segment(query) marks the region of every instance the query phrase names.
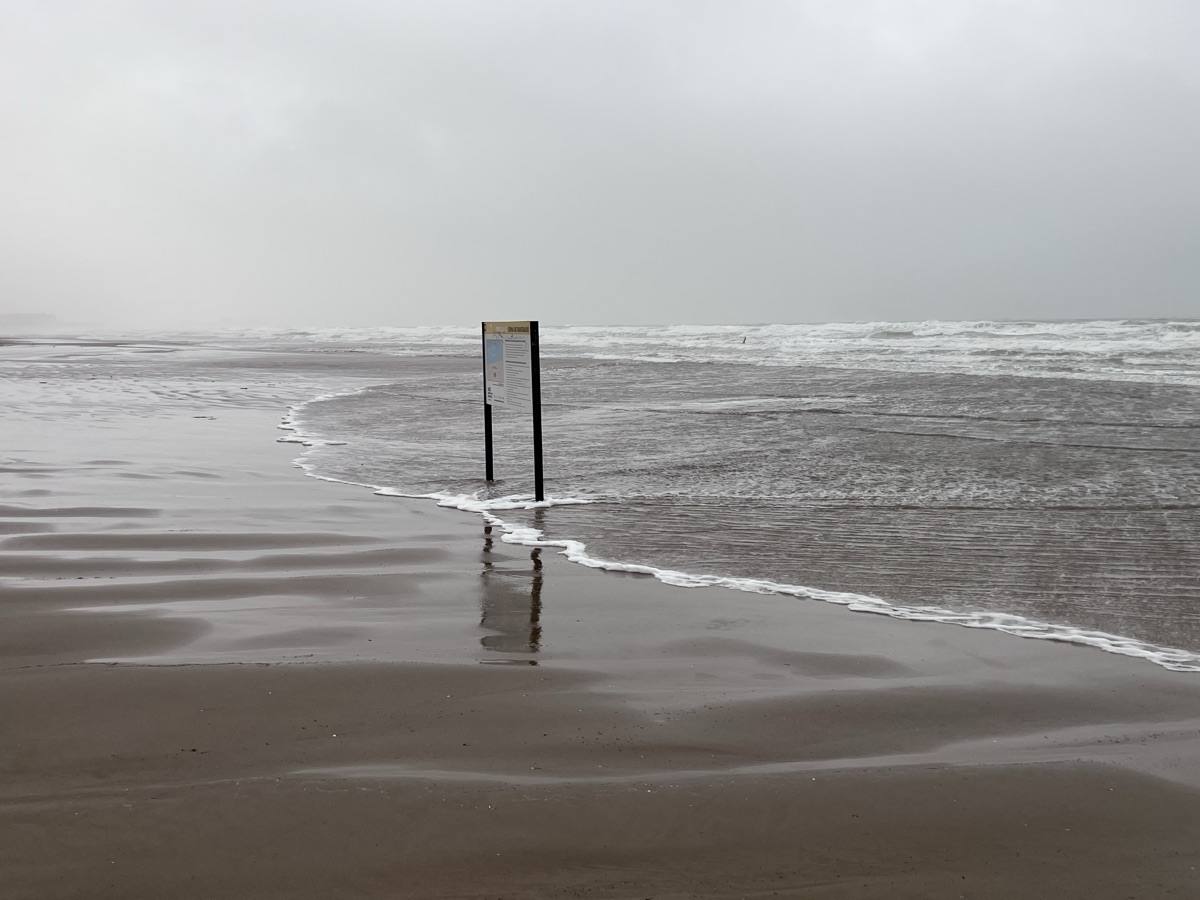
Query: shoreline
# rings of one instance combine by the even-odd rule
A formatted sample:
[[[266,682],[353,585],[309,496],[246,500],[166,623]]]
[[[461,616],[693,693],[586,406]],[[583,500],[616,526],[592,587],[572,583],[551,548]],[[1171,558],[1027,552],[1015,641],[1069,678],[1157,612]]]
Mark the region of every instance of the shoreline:
[[[709,896],[762,893],[812,897],[1005,897],[1048,889],[1065,897],[1164,896],[1193,889],[1200,860],[1200,683],[1130,658],[978,631],[849,614],[833,606],[710,588],[680,590],[643,576],[597,571],[508,542],[455,512],[297,475],[268,427],[280,414],[267,400],[217,401],[206,395],[142,411],[114,401],[96,420],[69,422],[35,410],[10,417],[13,456],[0,473],[6,509],[0,511],[0,814],[0,881],[10,897]]]
[[[1135,637],[1045,621],[1002,611],[963,612],[935,606],[908,604],[858,592],[831,590],[752,577],[709,575],[589,555],[585,542],[572,539],[547,539],[542,529],[510,522],[495,513],[610,502],[590,497],[551,497],[539,502],[528,494],[513,494],[482,499],[474,495],[445,493],[409,494],[386,485],[352,481],[320,473],[309,459],[325,447],[346,445],[346,441],[321,437],[306,431],[297,416],[311,403],[352,396],[382,385],[372,384],[340,392],[330,392],[290,405],[277,428],[288,433],[277,440],[304,448],[292,463],[309,478],[368,490],[377,496],[432,501],[441,507],[479,515],[504,533],[503,540],[531,548],[550,549],[572,563],[608,572],[646,575],[673,587],[690,588],[713,587],[734,591],[813,600],[846,607],[849,612],[877,614],[900,620],[995,631],[1016,638],[1071,644],[1145,661],[1172,672],[1200,672],[1200,652],[1145,641]]]

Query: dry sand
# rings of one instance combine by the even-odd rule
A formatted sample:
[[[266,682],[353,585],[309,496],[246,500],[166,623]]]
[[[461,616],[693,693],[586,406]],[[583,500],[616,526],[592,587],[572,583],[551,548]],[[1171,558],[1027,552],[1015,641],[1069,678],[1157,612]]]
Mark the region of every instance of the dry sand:
[[[104,423],[10,420],[0,481],[0,898],[421,897],[1194,897],[1200,895],[1200,679],[1102,652],[952,627],[900,622],[791,598],[671,588],[645,578],[595,572],[501,541],[470,516],[304,477],[288,464],[297,449],[272,442],[277,411],[253,404],[106,416]]]

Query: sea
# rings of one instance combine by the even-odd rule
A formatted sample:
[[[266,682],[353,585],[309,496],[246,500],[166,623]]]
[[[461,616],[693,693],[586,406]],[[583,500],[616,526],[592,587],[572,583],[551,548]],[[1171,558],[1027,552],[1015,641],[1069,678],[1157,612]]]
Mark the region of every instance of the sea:
[[[480,326],[247,331],[161,338],[229,349],[298,353],[313,361],[357,359],[352,384],[328,365],[328,385],[315,378],[306,397],[282,411],[279,439],[297,444],[297,465],[310,475],[482,515],[511,542],[546,547],[581,565],[644,574],[681,587],[725,587],[734,606],[739,591],[778,595],[780,603],[832,602],[855,612],[1004,632],[1019,638],[1051,640],[1137,657],[1175,671],[1200,672],[1200,321],[1086,320],[640,326],[540,325],[546,500],[534,501],[530,415],[500,406],[495,412],[496,481],[484,481]]]

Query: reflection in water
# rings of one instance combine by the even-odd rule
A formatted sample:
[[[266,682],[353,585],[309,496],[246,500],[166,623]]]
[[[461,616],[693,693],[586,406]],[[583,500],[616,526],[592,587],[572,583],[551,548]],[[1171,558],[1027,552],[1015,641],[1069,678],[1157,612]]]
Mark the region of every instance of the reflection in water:
[[[485,525],[481,559],[482,565],[481,574],[480,625],[491,632],[481,638],[481,645],[487,650],[505,653],[535,654],[541,649],[542,630],[540,622],[543,567],[540,548],[534,548],[530,554],[530,569],[514,569],[498,566],[494,551],[493,526]],[[525,660],[529,664],[536,664],[535,660]]]

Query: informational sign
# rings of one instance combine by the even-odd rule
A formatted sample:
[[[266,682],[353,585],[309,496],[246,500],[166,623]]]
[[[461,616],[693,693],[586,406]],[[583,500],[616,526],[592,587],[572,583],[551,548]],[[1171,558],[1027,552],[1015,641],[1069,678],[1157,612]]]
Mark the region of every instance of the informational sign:
[[[531,413],[535,499],[539,502],[544,501],[539,322],[530,321],[482,322],[482,359],[484,395],[483,414],[486,481],[494,482],[493,423],[493,406],[515,407]]]
[[[509,322],[483,322],[485,384],[486,392],[485,398],[488,405],[506,405],[522,410],[531,410],[533,405],[533,357],[531,341],[531,322],[527,321]]]

